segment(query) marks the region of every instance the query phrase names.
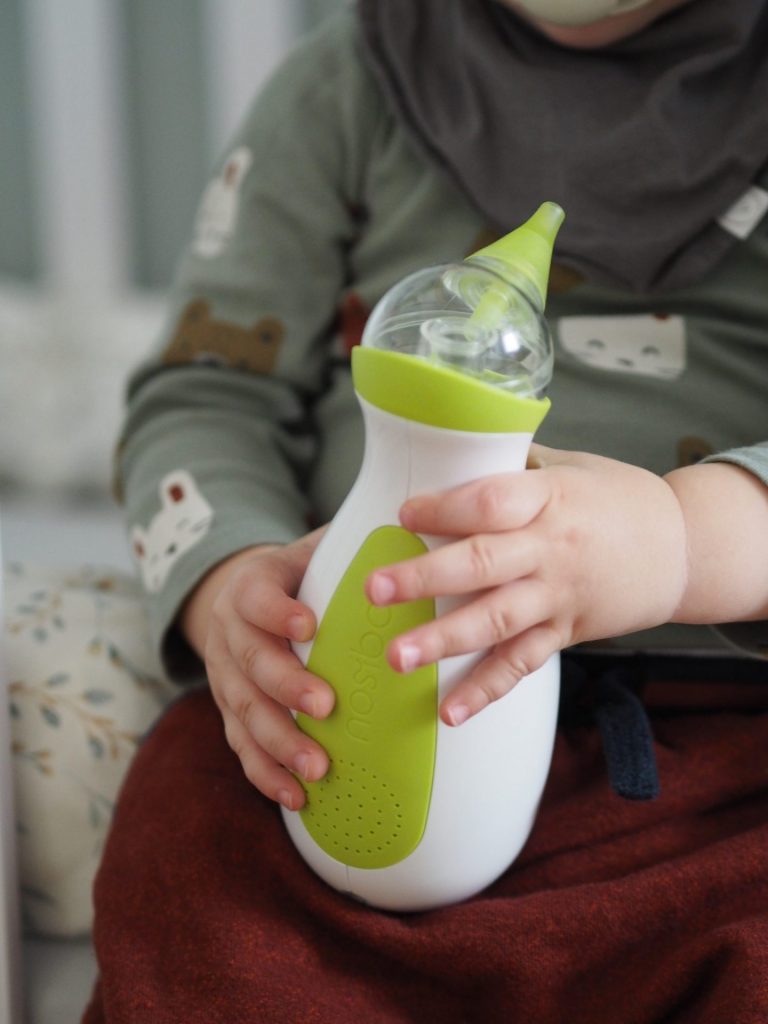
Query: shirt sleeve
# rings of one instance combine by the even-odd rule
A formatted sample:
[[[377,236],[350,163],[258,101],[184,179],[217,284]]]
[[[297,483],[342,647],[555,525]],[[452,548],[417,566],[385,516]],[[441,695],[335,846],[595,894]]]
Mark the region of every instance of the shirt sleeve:
[[[720,624],[714,627],[727,643],[742,653],[758,658],[768,658],[768,621],[750,621]],[[731,449],[706,457],[702,462],[724,462],[736,465],[750,472],[768,486],[768,441],[749,446]]]
[[[116,462],[116,485],[124,501],[133,550],[148,598],[153,637],[171,674],[182,674],[191,654],[172,625],[182,602],[205,573],[225,557],[252,544],[290,541],[308,530],[310,514],[304,485],[317,453],[311,406],[324,387],[330,337],[346,272],[346,255],[354,240],[356,199],[363,186],[365,144],[376,119],[360,108],[366,89],[349,16],[339,17],[295,50],[259,96],[216,169],[202,197],[191,238],[181,260],[169,304],[167,322],[153,352],[129,381],[126,414]]]
[[[768,485],[768,441],[753,445],[731,449],[706,457],[703,462],[727,462],[741,467],[759,478],[764,484]]]

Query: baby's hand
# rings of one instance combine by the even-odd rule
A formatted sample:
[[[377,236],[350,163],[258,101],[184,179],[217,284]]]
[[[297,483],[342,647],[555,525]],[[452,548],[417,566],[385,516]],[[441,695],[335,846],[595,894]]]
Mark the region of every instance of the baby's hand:
[[[241,552],[215,568],[198,587],[183,612],[182,627],[193,646],[204,659],[212,693],[221,712],[228,742],[239,758],[246,776],[261,793],[291,809],[299,809],[305,801],[304,791],[292,772],[312,781],[320,778],[329,770],[326,752],[297,727],[291,709],[319,718],[327,717],[334,705],[334,691],[324,681],[306,671],[290,647],[289,641],[309,641],[315,632],[314,614],[294,597],[319,538],[320,531],[284,547],[257,548]]]
[[[366,592],[373,604],[384,605],[426,597],[467,595],[466,604],[392,641],[387,652],[391,665],[402,673],[449,656],[491,648],[488,654],[444,700],[440,717],[456,726],[508,691],[555,652],[576,643],[631,632],[670,620],[686,588],[686,523],[674,492],[663,479],[643,469],[601,457],[533,446],[527,471],[490,477],[441,493],[412,498],[401,509],[401,523],[412,532],[451,538],[452,542],[421,556],[371,573]]]

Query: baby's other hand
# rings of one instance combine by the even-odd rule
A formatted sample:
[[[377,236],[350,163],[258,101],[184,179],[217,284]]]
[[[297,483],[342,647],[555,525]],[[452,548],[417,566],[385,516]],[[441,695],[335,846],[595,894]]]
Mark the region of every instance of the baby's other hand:
[[[422,495],[407,501],[401,509],[402,526],[416,533],[444,537],[450,542],[422,556],[377,570],[367,581],[367,596],[378,606],[427,597],[465,595],[463,605],[392,641],[387,655],[393,667],[402,672],[454,655],[489,649],[489,653],[443,701],[440,715],[447,724],[458,725],[507,692],[559,650],[576,643],[628,633],[670,621],[686,587],[686,523],[674,492],[664,479],[637,467],[594,455],[549,449],[534,445],[527,470],[485,478],[439,494]]]

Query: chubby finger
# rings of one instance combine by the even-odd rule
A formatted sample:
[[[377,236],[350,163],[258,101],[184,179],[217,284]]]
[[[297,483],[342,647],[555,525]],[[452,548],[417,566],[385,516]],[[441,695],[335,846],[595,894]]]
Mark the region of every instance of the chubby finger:
[[[232,585],[231,599],[233,608],[242,619],[272,634],[299,642],[307,642],[314,635],[316,624],[314,615],[308,607],[290,595],[298,589],[300,578],[295,565],[284,557],[269,558],[264,555],[254,567],[242,570]]]
[[[441,704],[440,716],[447,725],[459,725],[511,691],[522,679],[542,666],[551,655],[562,649],[564,642],[558,630],[550,623],[542,623],[530,629],[511,640],[494,648],[448,695]]]
[[[255,684],[244,677],[232,662],[225,678],[219,677],[216,682],[216,699],[223,714],[227,711],[233,714],[245,729],[252,740],[277,763],[296,773],[308,781],[315,781],[325,775],[329,767],[327,754],[319,744],[300,730],[290,712],[270,698]]]
[[[476,534],[405,561],[387,566],[372,573],[366,583],[366,593],[371,603],[381,606],[428,597],[465,594],[506,583],[531,574],[539,563],[541,557],[536,539],[524,531],[511,531],[503,533]]]
[[[417,533],[451,536],[464,536],[472,534],[520,528],[528,524],[539,514],[551,497],[552,482],[550,474],[537,470],[523,471],[488,476],[440,493],[417,496],[408,500],[400,509],[400,521],[405,528]]]
[[[584,468],[594,463],[596,456],[586,453],[572,450],[555,448],[543,445],[534,441],[529,448],[526,465],[528,469],[542,469],[558,467]]]
[[[306,670],[299,659],[284,641],[251,626],[241,619],[234,619],[226,625],[226,642],[229,654],[245,678],[255,683],[266,694],[284,707],[303,712],[315,718],[325,718],[333,708],[335,696],[332,688],[322,679]]]
[[[492,590],[412,631],[396,637],[388,647],[387,656],[393,668],[405,673],[447,657],[479,651],[499,644],[550,618],[552,613],[552,600],[549,588],[536,579],[527,578]]]
[[[265,796],[281,804],[289,810],[298,810],[303,806],[306,798],[303,788],[291,772],[281,765],[261,748],[233,712],[225,707],[221,710],[227,742],[240,761],[244,772],[249,781]]]
[[[562,461],[562,457],[565,453],[559,450],[548,447],[534,441],[530,446],[527,457],[526,466],[527,469],[540,469],[557,462],[558,463]]]

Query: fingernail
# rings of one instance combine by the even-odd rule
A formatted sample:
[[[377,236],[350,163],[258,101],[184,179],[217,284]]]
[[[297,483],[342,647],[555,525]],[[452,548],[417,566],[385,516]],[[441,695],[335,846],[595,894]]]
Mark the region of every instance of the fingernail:
[[[399,513],[400,523],[408,529],[413,523],[418,513],[418,503],[414,500],[410,500],[401,507]]]
[[[280,804],[289,810],[293,810],[293,798],[291,793],[287,790],[283,789],[278,792],[277,797]]]
[[[294,758],[294,768],[305,780],[310,766],[311,758],[309,754],[305,752],[301,752]]]
[[[302,695],[299,700],[299,709],[311,717],[316,717],[317,705],[316,699],[313,693],[309,692]]]
[[[446,710],[447,717],[451,725],[458,726],[464,723],[470,716],[470,710],[468,706],[461,704],[452,706]]]
[[[419,665],[421,656],[419,648],[415,645],[409,644],[405,644],[400,649],[400,653],[399,660],[402,672],[406,673],[414,670]]]
[[[311,625],[307,618],[300,615],[296,615],[289,620],[287,626],[287,633],[289,638],[299,642],[307,640],[311,638]]]
[[[394,580],[389,576],[378,573],[371,578],[370,592],[375,603],[386,603],[394,599],[396,588]]]

